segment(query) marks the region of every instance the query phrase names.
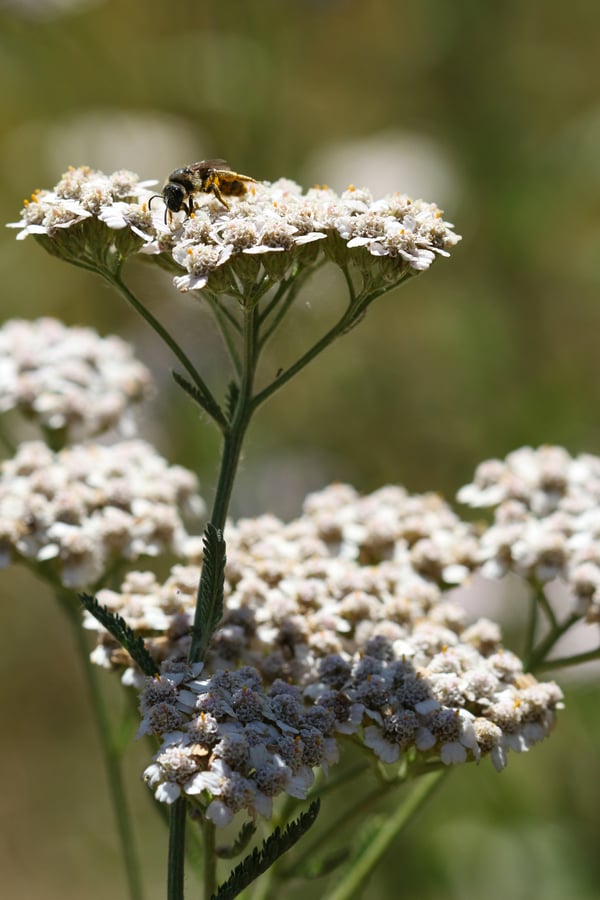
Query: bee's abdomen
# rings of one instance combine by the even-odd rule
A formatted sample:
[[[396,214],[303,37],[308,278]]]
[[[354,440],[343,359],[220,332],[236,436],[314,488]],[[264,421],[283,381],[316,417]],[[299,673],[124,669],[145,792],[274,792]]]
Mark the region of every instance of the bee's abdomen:
[[[233,196],[239,196],[245,194],[247,190],[247,186],[244,182],[236,180],[222,182],[220,188],[222,193]]]

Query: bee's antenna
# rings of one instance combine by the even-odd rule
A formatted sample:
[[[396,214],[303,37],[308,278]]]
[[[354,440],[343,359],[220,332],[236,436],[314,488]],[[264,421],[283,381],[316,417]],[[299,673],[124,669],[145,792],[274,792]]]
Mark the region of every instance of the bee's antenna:
[[[163,199],[163,197],[164,196],[155,194],[150,197],[148,201],[148,209],[151,209],[151,204],[154,199]]]

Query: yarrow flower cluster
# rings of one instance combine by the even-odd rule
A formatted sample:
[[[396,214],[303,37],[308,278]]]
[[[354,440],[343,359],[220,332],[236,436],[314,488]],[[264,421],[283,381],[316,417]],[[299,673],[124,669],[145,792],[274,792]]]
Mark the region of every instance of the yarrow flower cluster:
[[[118,443],[107,446],[90,444],[66,448],[55,454],[42,442],[28,442],[21,445],[14,458],[2,462],[0,470],[0,565],[7,566],[15,559],[50,564],[63,585],[78,588],[91,586],[103,576],[114,561],[131,560],[183,548],[187,537],[181,514],[197,516],[204,510],[197,492],[197,481],[192,473],[178,466],[171,466],[147,443],[138,440]]]
[[[485,461],[477,468],[473,482],[459,490],[458,500],[476,508],[494,507],[494,522],[481,536],[479,556],[482,574],[488,577],[499,577],[511,570],[536,583],[545,584],[559,577],[567,584],[575,598],[575,612],[590,622],[600,622],[600,458],[589,454],[573,457],[561,446],[543,446],[537,449],[525,447],[510,453],[503,461],[495,459]]]
[[[16,409],[48,431],[61,434],[66,444],[98,435],[113,428],[130,435],[135,426],[131,413],[132,407],[150,394],[151,378],[149,370],[135,358],[129,344],[115,336],[101,338],[92,328],[68,327],[57,320],[45,317],[34,321],[9,320],[0,329],[0,412]]]
[[[273,798],[283,793],[303,800],[314,781],[313,769],[336,762],[338,758],[337,744],[332,737],[334,717],[326,707],[314,704],[306,708],[299,688],[277,680],[266,689],[256,668],[244,667],[234,672],[222,671],[200,679],[201,665],[189,666],[165,666],[160,678],[147,679],[141,698],[142,721],[138,734],[148,733],[160,737],[163,742],[151,765],[145,769],[144,778],[160,801],[171,803],[183,794],[196,799],[206,808],[206,817],[220,827],[227,825],[236,813],[243,810],[253,816],[271,817]]]
[[[109,176],[84,165],[78,168],[71,167],[61,178],[52,190],[36,190],[25,203],[19,222],[10,223],[9,227],[20,228],[17,239],[21,240],[30,235],[40,235],[54,237],[62,230],[69,229],[86,220],[96,218],[102,221],[109,219],[109,227],[116,229],[128,227],[143,240],[149,239],[145,228],[151,228],[152,220],[146,202],[151,193],[147,189],[157,183],[153,180],[141,181],[135,173],[121,169]]]
[[[502,647],[498,627],[485,619],[468,626],[463,609],[451,597],[443,573],[452,573],[453,582],[464,581],[474,563],[475,535],[436,495],[410,496],[400,488],[387,488],[363,498],[345,484],[308,496],[302,516],[286,525],[270,515],[229,524],[226,534],[228,545],[224,617],[212,640],[206,662],[202,695],[213,692],[213,680],[251,671],[252,723],[269,733],[260,754],[272,754],[271,764],[280,767],[277,731],[282,721],[303,742],[301,723],[308,715],[331,762],[335,757],[330,739],[352,734],[382,762],[439,759],[446,764],[474,761],[489,753],[498,770],[505,765],[507,749],[524,751],[550,731],[562,696],[555,684],[540,684],[524,673],[520,660]],[[130,573],[119,592],[103,590],[97,598],[128,621],[166,671],[187,656],[199,566],[176,566],[162,585],[151,573]],[[194,729],[200,706],[187,710],[174,689],[168,710],[152,712],[152,722],[160,721],[164,745],[147,777],[160,799],[170,800],[198,785],[227,808],[224,819],[241,807],[214,791],[214,770],[222,780],[234,771],[243,779],[253,772],[253,758],[245,753],[241,770],[214,761],[211,748],[224,734],[242,734],[247,726],[229,699],[221,709],[209,745],[202,744],[199,769],[191,767],[189,745],[199,743],[187,734]],[[124,667],[124,654],[102,631],[93,658],[99,665]],[[286,685],[286,718],[273,720],[273,692],[281,693]],[[261,812],[262,801],[248,788],[246,810]],[[129,667],[124,680],[140,684],[140,677]],[[183,770],[175,771],[173,760],[181,754]],[[162,752],[168,753],[169,767],[159,761]],[[201,690],[181,684],[183,692]],[[86,626],[99,629],[90,616]],[[282,763],[294,770],[287,756]]]
[[[183,212],[165,223],[161,203],[149,210],[151,182],[140,182],[132,172],[117,172],[110,176],[86,167],[69,170],[51,191],[37,191],[26,204],[18,223],[20,240],[30,234],[52,239],[93,219],[115,235],[119,232],[131,232],[133,239],[126,251],[154,255],[164,264],[181,271],[174,280],[180,291],[197,290],[205,287],[237,295],[247,270],[254,278],[261,264],[273,281],[281,280],[294,264],[301,267],[314,265],[321,251],[341,266],[355,261],[372,282],[397,282],[405,275],[427,270],[437,256],[446,256],[460,239],[437,206],[396,192],[376,201],[368,190],[351,187],[339,195],[327,187],[316,187],[304,192],[294,181],[254,182],[244,196],[227,198],[231,209],[226,209],[217,199],[204,193],[197,196],[195,214],[185,220]],[[61,251],[45,242],[46,248],[60,255]],[[126,243],[120,238],[119,250],[125,252]]]

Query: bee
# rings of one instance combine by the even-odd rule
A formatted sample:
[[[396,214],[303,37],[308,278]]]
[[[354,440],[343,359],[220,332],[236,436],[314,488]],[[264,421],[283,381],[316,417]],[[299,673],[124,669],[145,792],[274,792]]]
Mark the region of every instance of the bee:
[[[157,194],[150,198],[149,207],[154,199],[162,197],[165,204],[165,224],[172,219],[172,214],[183,209],[189,218],[194,211],[194,196],[199,193],[212,193],[226,209],[230,208],[224,196],[243,196],[248,189],[246,183],[256,183],[255,179],[233,171],[224,159],[212,159],[197,162],[175,170],[170,174],[167,182],[163,187],[161,196]]]

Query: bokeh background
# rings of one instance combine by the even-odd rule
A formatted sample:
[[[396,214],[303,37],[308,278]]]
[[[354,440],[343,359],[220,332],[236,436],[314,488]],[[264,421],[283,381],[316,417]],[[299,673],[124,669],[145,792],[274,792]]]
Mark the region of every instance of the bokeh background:
[[[364,492],[388,482],[453,495],[483,457],[503,455],[520,444],[563,443],[570,451],[600,452],[600,302],[600,94],[598,82],[600,7],[585,0],[487,3],[482,0],[229,0],[1,0],[0,10],[0,221],[15,221],[24,198],[36,187],[51,187],[68,165],[89,164],[107,171],[125,167],[162,181],[173,168],[201,158],[224,156],[240,171],[269,180],[285,175],[305,184],[367,185],[378,195],[395,189],[438,202],[464,238],[451,259],[375,304],[364,321],[263,409],[251,430],[234,503],[235,514],[297,514],[304,494],[333,480],[348,480]],[[29,900],[121,897],[126,895],[101,765],[75,654],[57,608],[27,573],[8,571],[0,580],[2,761],[0,869],[3,895]],[[371,881],[370,897],[431,900],[523,898],[591,900],[599,895],[600,733],[597,684],[572,677],[564,683],[568,704],[556,736],[498,776],[489,764],[457,771]],[[169,380],[169,359],[151,332],[97,279],[45,255],[32,240],[17,243],[9,231],[0,236],[1,317],[51,315],[128,337],[153,371],[161,389],[143,428],[169,458],[198,470],[209,499],[219,450],[215,437]],[[222,378],[222,357],[210,320],[199,301],[178,295],[168,279],[132,263],[127,278],[203,365],[209,380]],[[282,357],[323,330],[341,287],[326,271],[280,334]],[[137,778],[144,750],[131,753],[132,800],[144,824],[140,838],[151,900],[164,896],[163,835]],[[320,896],[318,881],[305,896]]]

